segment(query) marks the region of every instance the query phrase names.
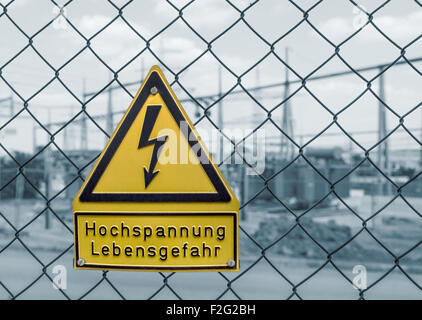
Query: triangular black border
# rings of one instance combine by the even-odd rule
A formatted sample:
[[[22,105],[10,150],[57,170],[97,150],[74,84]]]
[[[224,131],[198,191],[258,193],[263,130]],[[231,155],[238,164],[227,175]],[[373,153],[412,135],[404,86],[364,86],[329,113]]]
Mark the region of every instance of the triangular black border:
[[[215,188],[216,193],[93,193],[94,189],[107,167],[148,97],[150,93],[151,88],[155,86],[160,94],[173,117],[180,128],[180,122],[185,119],[157,71],[153,71],[132,106],[127,115],[94,171],[78,199],[82,202],[226,202],[230,201],[231,197],[216,171],[211,161],[204,163],[200,162]],[[198,141],[191,134],[192,129],[189,125],[186,139],[192,148]],[[199,151],[203,154],[202,147]]]

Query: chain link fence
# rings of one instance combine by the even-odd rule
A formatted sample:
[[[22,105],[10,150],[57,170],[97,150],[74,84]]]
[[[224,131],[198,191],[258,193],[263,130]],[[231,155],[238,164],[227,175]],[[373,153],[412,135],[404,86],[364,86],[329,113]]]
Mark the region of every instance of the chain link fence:
[[[407,51],[421,39],[421,34],[404,45],[399,45],[377,23],[376,17],[394,1],[381,1],[374,9],[368,10],[354,0],[343,1],[360,12],[361,22],[354,31],[340,42],[334,43],[312,21],[312,15],[327,1],[282,1],[282,6],[289,6],[298,12],[300,17],[290,29],[277,31],[276,41],[268,41],[247,17],[261,1],[252,1],[241,7],[236,1],[224,1],[236,15],[233,21],[209,41],[189,22],[186,12],[199,0],[188,1],[181,5],[168,1],[161,3],[174,10],[175,16],[163,27],[147,36],[132,25],[126,17],[134,1],[118,4],[110,0],[101,2],[112,10],[113,17],[90,36],[85,35],[65,12],[76,0],[61,3],[51,0],[52,8],[56,8],[56,15],[38,29],[26,31],[14,20],[12,12],[19,0],[0,3],[0,21],[11,23],[26,43],[9,59],[0,65],[0,79],[13,94],[15,112],[2,121],[0,131],[5,132],[18,117],[27,115],[48,137],[48,141],[29,157],[23,157],[6,147],[6,134],[0,144],[3,159],[0,165],[5,169],[1,175],[0,194],[4,205],[7,191],[18,200],[13,206],[2,205],[0,213],[0,233],[4,239],[0,248],[0,289],[2,298],[44,298],[42,287],[53,282],[52,268],[66,260],[69,267],[73,249],[73,232],[70,210],[65,216],[52,204],[84,180],[89,169],[99,156],[98,152],[90,153],[90,159],[81,165],[70,152],[64,149],[55,139],[73,123],[88,122],[108,138],[113,125],[101,123],[89,108],[97,97],[112,90],[120,90],[130,99],[134,98],[133,86],[139,86],[139,82],[125,83],[119,76],[138,58],[149,54],[162,66],[171,84],[187,96],[182,102],[196,106],[198,115],[194,122],[195,126],[206,123],[217,129],[226,142],[230,142],[232,151],[228,158],[238,155],[244,159],[243,167],[256,170],[239,150],[247,139],[260,129],[270,125],[277,130],[284,144],[292,150],[290,158],[278,162],[278,168],[269,173],[256,172],[254,193],[241,191],[241,224],[241,270],[238,274],[220,273],[210,275],[183,273],[157,273],[150,277],[153,282],[143,293],[145,278],[139,281],[135,292],[129,293],[125,288],[141,275],[129,272],[120,278],[119,272],[78,271],[86,275],[82,289],[71,291],[59,287],[57,298],[78,299],[97,297],[96,292],[106,290],[114,298],[156,298],[165,297],[181,299],[197,297],[186,289],[180,289],[185,281],[196,278],[202,290],[214,289],[212,298],[247,298],[261,280],[262,273],[274,275],[271,285],[287,288],[284,292],[275,291],[269,298],[280,299],[307,298],[307,286],[313,286],[316,297],[327,289],[322,274],[329,270],[330,277],[348,287],[355,298],[378,297],[370,294],[393,274],[400,274],[412,288],[414,296],[421,298],[421,276],[408,265],[406,258],[418,250],[422,241],[420,232],[413,232],[412,244],[399,252],[389,246],[372,225],[396,199],[401,199],[419,222],[422,217],[417,207],[409,201],[404,191],[407,186],[419,183],[420,167],[405,181],[399,183],[388,173],[388,166],[383,159],[387,155],[380,150],[394,133],[403,129],[420,148],[422,142],[406,124],[406,119],[420,109],[421,101],[404,113],[398,113],[386,102],[382,91],[376,92],[373,87],[390,70],[400,65],[411,67],[420,78],[422,74],[417,67],[418,59],[408,58]],[[389,111],[395,119],[395,125],[369,147],[365,146],[339,122],[360,98],[367,95],[373,96],[380,104],[380,113]],[[324,128],[304,141],[294,137],[288,125],[280,125],[273,117],[274,113],[286,108],[293,99],[305,91],[330,114],[331,119]],[[340,129],[354,148],[365,155],[354,163],[350,160],[350,168],[334,178],[313,161],[307,152],[311,143],[318,140],[332,127]],[[316,32],[332,52],[310,72],[302,76],[276,49],[277,44],[303,26]],[[334,59],[339,59],[346,71],[326,77],[331,78],[351,73],[361,79],[361,90],[358,96],[337,111],[317,97],[310,88],[309,82],[321,78],[316,73]],[[254,104],[254,108],[263,112],[266,117],[239,141],[235,141],[220,128],[221,124],[211,115],[223,101],[229,109],[231,97],[239,92],[247,95]],[[380,194],[391,195],[382,206],[373,206],[369,215],[363,215],[347,201],[338,189],[351,175],[363,167],[371,167],[384,182],[377,182],[390,191],[378,190]],[[342,55],[342,49],[369,27],[374,28],[387,42],[395,54],[393,61],[365,69],[354,68]],[[323,191],[314,202],[303,209],[297,209],[273,189],[277,179],[298,164],[318,176],[324,186]],[[176,70],[150,45],[176,24],[184,24],[205,47],[196,57]],[[240,25],[252,32],[251,47],[258,44],[266,47],[266,53],[242,73],[235,72],[233,67],[222,59],[214,48],[222,38]],[[220,67],[237,80],[233,86],[219,94],[197,96],[180,79],[206,54],[214,57]],[[61,78],[62,71],[85,52],[90,52],[113,76],[104,87],[82,97]],[[103,34],[116,20],[128,27],[143,47],[120,68],[112,67],[103,57],[101,50],[93,48],[92,42]],[[270,86],[282,90],[297,83],[296,88],[272,105],[261,102],[257,96],[266,86],[250,88],[241,81],[270,55],[297,80],[281,82]],[[59,20],[66,24],[68,32],[75,32],[84,44],[81,50],[56,68],[37,47],[37,41],[44,31]],[[4,70],[28,50],[36,54],[55,76],[40,84],[39,89],[30,95],[22,94],[9,80]],[[46,125],[31,108],[31,102],[53,82],[59,83],[72,98],[78,102],[77,112],[65,121],[52,124],[53,118]],[[368,251],[365,257],[381,255],[382,268],[374,273],[367,286],[354,288],[355,283],[349,267],[344,267],[342,255],[361,257],[357,251],[366,249],[354,246],[355,240],[364,233],[370,240],[381,248],[375,253]],[[337,225],[324,224],[310,217],[328,199],[334,199],[348,212],[344,214],[356,219],[360,226],[352,232]],[[59,229],[65,245],[49,253],[35,248],[27,236],[28,230],[44,218],[46,230]],[[58,192],[51,192],[49,186],[40,187],[39,181],[44,179],[48,167],[55,161],[50,152],[51,147],[56,150],[56,155],[65,159],[67,170],[73,174]],[[266,194],[265,203],[270,201],[283,212],[282,216],[256,222],[262,228],[268,228],[271,237],[247,227],[247,219],[253,219],[262,194]],[[28,193],[43,205],[27,221],[17,221],[12,214],[23,200]],[[13,269],[13,265],[32,280],[19,283],[20,273],[14,274],[15,279],[10,279],[6,265]],[[12,246],[18,246],[29,258],[6,264],[14,259]],[[315,246],[319,256],[291,249],[305,244]],[[69,287],[79,273],[68,269]],[[407,229],[400,229],[400,218],[389,222],[398,228],[398,232],[405,233]],[[216,284],[208,285],[200,277],[211,277]],[[422,9],[422,2],[410,1],[416,10]],[[327,237],[334,237],[334,245],[327,245]],[[300,264],[307,265],[306,272],[299,273]],[[270,229],[278,223],[285,224],[282,228]],[[256,272],[265,264],[264,271]],[[334,299],[337,292],[331,292]]]

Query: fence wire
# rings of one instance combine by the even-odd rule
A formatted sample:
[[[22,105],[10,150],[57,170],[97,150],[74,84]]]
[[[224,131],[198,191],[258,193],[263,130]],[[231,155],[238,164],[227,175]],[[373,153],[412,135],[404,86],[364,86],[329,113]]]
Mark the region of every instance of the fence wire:
[[[0,278],[0,286],[12,300],[20,297],[43,279],[54,281],[47,270],[63,256],[73,250],[73,243],[46,264],[20,236],[37,219],[49,213],[73,236],[73,231],[50,204],[77,181],[84,181],[83,171],[96,161],[98,154],[83,166],[78,165],[56,142],[56,136],[75,120],[84,116],[108,138],[110,133],[99,124],[90,112],[90,105],[93,100],[112,86],[118,86],[133,99],[133,95],[119,78],[119,74],[137,58],[148,52],[157,60],[172,77],[171,86],[178,85],[191,100],[201,108],[201,114],[194,124],[208,121],[232,146],[231,157],[236,154],[243,158],[245,165],[254,170],[242,153],[238,150],[246,140],[267,123],[272,125],[299,151],[290,161],[269,177],[256,172],[262,183],[261,189],[249,199],[244,199],[240,207],[241,212],[247,208],[264,192],[268,191],[272,196],[294,219],[294,224],[269,245],[263,245],[240,224],[241,233],[255,245],[260,254],[254,262],[233,277],[218,273],[227,284],[215,299],[222,299],[229,293],[242,300],[242,292],[234,288],[260,261],[265,260],[271,267],[290,287],[291,291],[287,299],[296,298],[302,299],[300,288],[329,264],[352,286],[353,282],[338,265],[333,256],[341,251],[359,235],[366,232],[394,261],[386,272],[364,289],[358,289],[360,299],[364,299],[366,293],[382,281],[394,270],[399,270],[418,290],[422,290],[421,284],[401,265],[401,261],[420,246],[422,239],[402,254],[395,254],[367,225],[396,199],[401,198],[418,217],[422,218],[421,213],[408,201],[403,193],[403,188],[415,181],[422,172],[416,174],[404,184],[397,184],[371,156],[374,150],[400,129],[404,129],[417,144],[422,147],[421,141],[405,126],[405,119],[422,105],[422,101],[401,116],[373,90],[372,85],[388,70],[397,64],[407,64],[421,77],[422,73],[406,55],[407,49],[420,39],[420,35],[402,47],[386,34],[373,20],[392,0],[384,1],[372,11],[367,11],[354,0],[344,0],[365,13],[366,20],[361,26],[339,44],[335,44],[311,22],[312,13],[325,1],[320,0],[305,8],[293,0],[285,1],[285,5],[292,4],[302,16],[295,25],[271,42],[261,35],[248,20],[248,15],[260,0],[254,1],[241,10],[233,2],[226,0],[227,4],[237,12],[237,17],[229,26],[208,42],[184,17],[184,13],[196,0],[192,0],[179,8],[170,0],[165,1],[177,13],[176,17],[160,30],[148,38],[142,34],[127,21],[125,14],[133,0],[120,7],[110,0],[106,1],[115,9],[114,17],[90,37],[85,36],[64,13],[65,8],[77,0],[69,0],[63,5],[51,0],[52,4],[58,8],[58,14],[34,33],[25,32],[8,12],[15,0],[0,4],[0,21],[7,19],[26,40],[26,45],[0,67],[0,78],[19,100],[22,108],[8,119],[0,128],[4,131],[12,121],[24,113],[28,114],[49,137],[49,141],[27,160],[21,161],[0,142],[0,147],[9,158],[13,160],[18,169],[14,175],[0,186],[0,192],[19,179],[24,179],[44,202],[45,206],[26,224],[19,228],[1,211],[1,225],[7,225],[14,231],[14,236],[7,245],[0,248],[0,257],[13,243],[19,243],[39,265],[41,272],[21,290],[17,292],[8,287],[7,279]],[[318,71],[336,57],[342,61],[345,67],[367,84],[358,97],[371,94],[397,118],[397,123],[386,136],[368,148],[363,147],[339,122],[339,118],[359,99],[354,99],[338,112],[334,112],[311,92],[306,83]],[[339,195],[335,188],[362,165],[368,161],[374,169],[386,179],[392,188],[393,198],[365,219]],[[304,144],[298,143],[273,120],[272,113],[281,108],[301,90],[308,92],[332,117],[331,123]],[[310,143],[319,138],[331,127],[338,127],[365,156],[343,176],[333,182],[309,160],[305,152]],[[288,203],[277,197],[270,184],[275,178],[298,161],[303,161],[315,171],[329,186],[329,192],[301,214],[290,208]],[[331,196],[336,197],[361,223],[361,229],[334,250],[327,249],[302,222],[317,206]],[[326,259],[310,274],[299,281],[295,281],[273,262],[267,251],[281,242],[295,229],[299,229],[326,254]],[[242,83],[242,79],[269,56],[274,57],[300,80],[300,86],[272,108],[261,103]],[[240,141],[234,141],[220,129],[210,116],[209,112],[236,90],[242,91],[255,102],[256,106],[266,113],[266,119]],[[358,70],[352,67],[342,56],[342,48],[352,39],[370,25],[399,52],[393,61],[379,70],[374,76],[367,78]],[[332,52],[320,65],[303,77],[282,57],[275,50],[275,45],[303,25],[313,29],[331,48]],[[267,48],[267,53],[242,74],[235,73],[229,65],[223,62],[214,50],[214,45],[226,34],[241,23],[252,31]],[[237,79],[237,83],[216,99],[197,99],[180,80],[180,76],[207,53],[211,54],[225,70]],[[159,37],[177,22],[181,22],[191,30],[197,38],[206,45],[206,49],[176,73],[151,47],[151,41]],[[91,52],[114,76],[104,87],[84,101],[61,79],[61,71],[85,51]],[[125,64],[116,70],[112,68],[90,44],[118,19],[129,27],[144,44],[143,48]],[[73,179],[56,194],[49,195],[39,189],[25,171],[30,163],[50,147],[54,147],[77,172]],[[31,109],[30,102],[54,81],[58,81],[62,86],[80,105],[80,110],[69,120],[54,130],[40,121]],[[84,47],[59,67],[55,68],[37,48],[37,39],[57,18],[63,18],[71,29],[84,41]],[[26,51],[32,51],[54,72],[54,76],[29,97],[25,97],[13,87],[2,71]],[[66,290],[58,290],[67,299],[85,299],[102,284],[106,284],[123,300],[126,296],[113,281],[109,271],[103,271],[95,284],[80,296],[69,296]],[[163,282],[149,298],[155,298],[166,288],[178,299],[184,298],[173,281],[177,274],[158,272]],[[421,8],[422,2],[413,0]]]

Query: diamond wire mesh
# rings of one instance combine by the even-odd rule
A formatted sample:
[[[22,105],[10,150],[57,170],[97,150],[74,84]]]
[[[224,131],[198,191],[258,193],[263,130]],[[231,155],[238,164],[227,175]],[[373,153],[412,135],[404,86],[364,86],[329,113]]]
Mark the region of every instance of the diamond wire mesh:
[[[0,131],[4,129],[21,114],[26,113],[51,137],[46,145],[22,163],[0,142],[0,148],[18,165],[18,171],[6,182],[0,186],[0,192],[22,176],[45,202],[45,207],[23,226],[19,228],[0,211],[0,217],[14,232],[14,238],[0,250],[0,254],[17,241],[40,265],[42,272],[21,291],[14,292],[1,280],[0,285],[12,300],[18,298],[44,277],[53,283],[53,280],[46,270],[72,249],[71,245],[49,262],[45,264],[21,238],[22,232],[37,219],[49,212],[73,235],[73,231],[62,219],[51,206],[51,202],[58,197],[77,180],[85,180],[81,172],[88,167],[97,159],[98,155],[82,167],[77,165],[55,141],[55,137],[73,121],[84,114],[106,137],[110,136],[89,112],[89,103],[115,83],[133,99],[132,93],[127,89],[127,85],[119,80],[119,73],[145,52],[149,52],[173,77],[172,85],[178,84],[192,101],[203,110],[195,125],[206,120],[219,131],[218,125],[211,119],[208,112],[237,89],[245,92],[268,117],[240,141],[236,142],[219,130],[220,134],[231,143],[233,150],[230,157],[237,153],[249,168],[255,170],[237,149],[244,141],[269,122],[298,149],[298,154],[269,178],[255,172],[262,181],[262,188],[252,197],[241,204],[240,210],[245,209],[266,189],[293,217],[296,222],[274,242],[266,246],[261,244],[241,226],[240,230],[261,252],[260,257],[234,277],[230,278],[222,273],[218,274],[227,282],[227,286],[216,299],[223,298],[229,291],[240,300],[242,294],[233,288],[233,284],[238,283],[260,260],[264,260],[291,286],[291,293],[287,298],[302,298],[299,288],[327,265],[331,265],[348,283],[353,284],[351,280],[333,260],[333,255],[343,249],[360,234],[365,232],[387,252],[395,260],[389,269],[365,289],[359,289],[359,298],[364,299],[366,292],[378,284],[395,269],[399,269],[417,289],[422,290],[421,286],[400,264],[401,260],[414,250],[421,244],[421,240],[408,250],[398,255],[388,248],[368,227],[368,223],[383,211],[394,199],[401,198],[420,219],[421,215],[402,194],[403,188],[419,177],[422,172],[418,173],[405,183],[400,185],[393,181],[370,156],[374,150],[400,128],[404,129],[420,147],[421,143],[405,125],[404,121],[406,117],[420,107],[421,102],[403,115],[397,114],[372,88],[372,84],[388,70],[399,63],[406,63],[422,77],[422,74],[406,56],[406,50],[422,37],[422,34],[403,46],[397,45],[374,21],[374,16],[392,1],[387,0],[371,11],[367,11],[352,0],[347,1],[364,11],[366,22],[352,34],[338,44],[332,42],[309,19],[313,12],[324,0],[317,1],[308,8],[303,8],[292,0],[287,1],[301,13],[302,17],[295,25],[281,35],[273,43],[267,40],[247,21],[247,15],[259,1],[253,1],[244,9],[239,8],[229,0],[225,1],[239,14],[232,24],[208,42],[183,16],[184,11],[197,0],[193,0],[179,8],[170,1],[166,1],[179,15],[148,39],[134,28],[125,17],[125,9],[133,0],[120,7],[110,0],[106,1],[115,9],[115,17],[90,37],[86,37],[63,13],[67,6],[75,0],[70,0],[62,6],[52,0],[52,4],[60,9],[57,15],[33,34],[26,33],[8,13],[8,9],[16,0],[1,5],[0,19],[7,19],[27,39],[27,44],[5,63],[0,66],[0,78],[20,101],[23,107],[0,127]],[[338,118],[358,100],[356,98],[336,113],[316,97],[307,86],[307,81],[319,70],[335,57],[339,58],[349,70],[366,83],[366,87],[359,96],[370,93],[397,117],[399,123],[383,138],[369,148],[364,147],[338,123]],[[394,196],[390,201],[367,218],[363,217],[345,202],[336,190],[336,186],[361,166],[366,160],[392,185]],[[303,159],[329,186],[329,192],[313,205],[300,214],[289,208],[271,189],[269,182],[288,168],[299,159]],[[365,157],[339,179],[332,181],[311,162],[305,154],[306,147],[313,141],[318,138],[332,126],[336,126],[360,149],[364,152]],[[361,221],[361,229],[334,250],[327,249],[309,232],[302,222],[305,216],[327,198],[334,195],[351,213]],[[282,107],[301,90],[306,90],[332,117],[332,122],[303,145],[299,144],[282,129],[271,117],[273,112]],[[326,260],[310,274],[300,281],[294,281],[281,271],[265,253],[282,240],[299,227],[326,255]],[[273,107],[269,108],[260,103],[242,83],[242,78],[271,54],[301,81],[299,88]],[[341,55],[341,48],[370,24],[393,46],[401,52],[395,60],[379,70],[376,75],[368,79],[358,70],[352,67]],[[309,26],[334,50],[326,60],[303,78],[275,51],[275,45],[303,24]],[[237,75],[213,50],[213,45],[238,24],[243,24],[259,38],[268,48],[268,52],[243,73]],[[196,98],[179,80],[180,75],[186,71],[206,53],[210,53],[222,67],[237,79],[237,83],[217,99],[210,103],[211,100]],[[183,22],[208,48],[177,72],[173,71],[151,48],[151,42],[178,21]],[[105,86],[84,102],[60,79],[60,71],[86,50],[90,51],[114,76]],[[91,46],[92,40],[97,37],[116,20],[120,20],[126,25],[145,43],[145,47],[119,69],[112,69]],[[26,166],[50,146],[54,146],[73,168],[77,170],[77,175],[59,192],[51,196],[45,195],[25,173]],[[58,81],[72,97],[80,103],[80,110],[69,121],[62,123],[58,129],[54,131],[40,121],[31,110],[28,103],[54,81]],[[36,46],[37,37],[59,17],[65,17],[67,24],[84,40],[85,46],[57,69],[39,51]],[[32,95],[26,98],[13,87],[2,73],[3,69],[10,64],[20,55],[30,49],[54,72],[54,76]],[[110,280],[108,271],[103,271],[101,277],[88,291],[77,297],[70,297],[65,290],[59,290],[65,299],[85,298],[103,283],[107,283],[121,299],[126,299],[125,294]],[[170,282],[176,273],[167,274],[159,272],[163,284],[148,298],[153,299],[165,288],[169,289],[178,300],[184,298]],[[414,0],[417,5],[422,7],[422,2]]]

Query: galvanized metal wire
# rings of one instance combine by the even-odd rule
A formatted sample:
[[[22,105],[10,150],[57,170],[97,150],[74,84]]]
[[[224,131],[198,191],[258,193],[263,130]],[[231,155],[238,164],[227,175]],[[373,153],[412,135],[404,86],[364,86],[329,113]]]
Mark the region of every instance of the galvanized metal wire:
[[[366,22],[359,28],[340,43],[335,44],[320,30],[313,24],[310,18],[315,10],[322,4],[323,0],[314,2],[310,7],[305,8],[292,0],[287,1],[299,11],[302,17],[295,25],[271,42],[258,32],[248,20],[248,15],[260,0],[253,1],[242,10],[229,0],[225,0],[237,13],[237,17],[227,28],[210,40],[206,40],[184,17],[185,10],[197,0],[193,0],[180,7],[168,0],[165,2],[178,14],[168,24],[150,37],[146,37],[133,27],[125,17],[126,8],[133,0],[128,1],[121,7],[110,0],[106,1],[115,9],[114,17],[105,25],[89,37],[83,34],[69,18],[62,14],[68,5],[78,0],[69,0],[62,7],[54,0],[50,2],[59,9],[59,13],[43,26],[32,33],[23,30],[8,12],[9,7],[17,0],[12,0],[6,3],[0,3],[0,20],[8,20],[25,39],[27,43],[6,62],[0,66],[0,79],[15,95],[22,107],[0,127],[0,131],[7,128],[10,123],[23,114],[28,114],[49,137],[49,141],[28,159],[21,163],[1,142],[0,147],[9,158],[13,160],[18,168],[17,172],[6,182],[2,181],[0,192],[21,177],[34,189],[39,197],[43,199],[45,207],[23,226],[18,228],[4,213],[0,211],[1,224],[10,227],[14,232],[14,236],[9,243],[0,249],[0,264],[4,253],[13,243],[19,243],[39,265],[40,273],[35,279],[19,292],[15,292],[7,286],[5,279],[0,279],[0,286],[13,300],[20,297],[43,278],[53,281],[47,269],[73,248],[72,244],[46,264],[33,251],[21,236],[25,229],[40,217],[49,213],[62,224],[70,235],[74,232],[50,204],[77,180],[84,181],[83,171],[97,159],[98,155],[82,167],[73,161],[69,155],[56,143],[55,138],[69,125],[84,115],[108,138],[110,133],[103,128],[90,113],[90,103],[112,86],[118,86],[133,99],[133,95],[119,78],[119,74],[136,59],[146,53],[151,54],[165,69],[171,76],[171,85],[178,85],[191,100],[201,108],[201,115],[194,123],[207,122],[217,129],[224,138],[232,144],[233,150],[230,157],[236,154],[243,158],[245,165],[254,170],[238,149],[246,140],[267,123],[275,127],[291,143],[298,149],[297,155],[271,176],[267,177],[257,172],[257,176],[263,181],[261,190],[241,204],[240,210],[247,208],[263,191],[268,191],[274,198],[293,218],[295,222],[285,234],[280,234],[277,240],[269,245],[263,246],[240,225],[241,233],[249,239],[261,253],[255,261],[232,278],[227,277],[224,273],[218,273],[227,284],[215,298],[223,298],[229,293],[242,300],[242,293],[234,288],[234,284],[240,282],[261,260],[265,260],[271,267],[291,288],[291,294],[286,298],[301,298],[301,287],[329,264],[352,286],[352,279],[344,273],[332,256],[342,250],[361,233],[366,233],[390,255],[394,262],[384,274],[374,281],[365,289],[359,289],[359,298],[364,299],[366,293],[380,282],[394,270],[399,270],[417,289],[422,290],[421,284],[401,266],[401,261],[421,244],[421,240],[408,250],[397,255],[368,228],[368,223],[381,213],[390,204],[398,198],[402,199],[415,214],[422,218],[421,214],[406,198],[403,193],[403,188],[415,181],[422,173],[419,172],[405,183],[400,185],[393,181],[371,157],[375,149],[400,129],[404,129],[417,144],[422,147],[422,143],[406,126],[405,119],[422,105],[422,101],[404,114],[400,115],[372,89],[372,84],[388,70],[398,64],[407,64],[421,77],[422,73],[406,55],[407,49],[420,39],[420,35],[402,47],[386,34],[373,19],[391,0],[384,1],[371,12],[359,7],[366,16]],[[366,218],[363,217],[345,202],[335,189],[339,184],[366,162],[369,162],[389,183],[393,191],[393,197],[389,202]],[[333,126],[339,128],[354,145],[364,153],[365,157],[339,179],[332,181],[311,162],[305,152],[310,143],[317,139]],[[299,214],[276,196],[269,183],[299,160],[303,161],[313,169],[329,186],[329,190],[318,202]],[[368,148],[361,145],[338,121],[344,114],[364,94],[370,94],[382,103],[397,119],[397,123],[386,136]],[[287,134],[272,117],[273,112],[281,108],[301,90],[306,90],[333,118],[328,125],[304,144],[300,144]],[[361,223],[361,228],[349,239],[333,250],[324,247],[303,223],[303,219],[329,196],[335,196]],[[268,250],[288,236],[295,229],[300,229],[326,254],[326,259],[310,274],[299,282],[293,280],[278,267],[267,254]],[[340,59],[346,68],[367,84],[358,96],[337,112],[332,111],[329,105],[324,104],[309,88],[307,83],[317,72],[335,58]],[[242,79],[269,56],[273,56],[300,80],[300,86],[274,106],[263,105],[242,83]],[[303,77],[276,52],[275,45],[302,25],[306,25],[316,32],[332,49],[332,53],[319,65]],[[366,77],[361,70],[353,68],[342,56],[342,48],[368,26],[371,26],[397,50],[396,58],[370,78]],[[222,131],[208,113],[235,91],[244,92],[268,117],[239,141],[234,141]],[[237,83],[219,97],[215,99],[196,98],[180,80],[180,76],[206,54],[211,54],[225,70],[237,79]],[[267,48],[267,53],[241,74],[237,74],[230,66],[224,62],[214,50],[215,43],[236,26],[241,24],[249,29]],[[207,48],[177,72],[157,55],[151,47],[151,41],[159,37],[176,22],[185,24]],[[57,194],[47,195],[41,191],[24,171],[30,162],[41,155],[48,147],[54,147],[77,172],[73,179]],[[85,51],[91,52],[114,76],[104,87],[83,101],[61,78],[61,71]],[[112,68],[91,45],[92,41],[103,33],[111,24],[118,20],[122,22],[133,31],[145,46],[125,64],[116,70]],[[58,81],[69,94],[79,103],[80,109],[73,117],[53,130],[41,122],[31,109],[30,102],[54,81]],[[54,67],[36,47],[36,38],[59,17],[63,17],[71,29],[86,43],[79,51],[59,67]],[[45,83],[31,96],[25,97],[10,83],[2,71],[26,51],[33,51],[55,75]],[[105,283],[123,300],[127,297],[109,277],[111,271],[104,271],[100,275],[96,283],[80,296],[69,296],[66,290],[58,290],[67,299],[83,299],[98,288],[100,284]],[[158,272],[163,282],[149,298],[155,298],[163,289],[169,289],[178,300],[184,298],[172,281],[178,274]],[[344,0],[358,8],[358,2],[351,0]],[[413,0],[417,5],[422,7],[421,1]]]

